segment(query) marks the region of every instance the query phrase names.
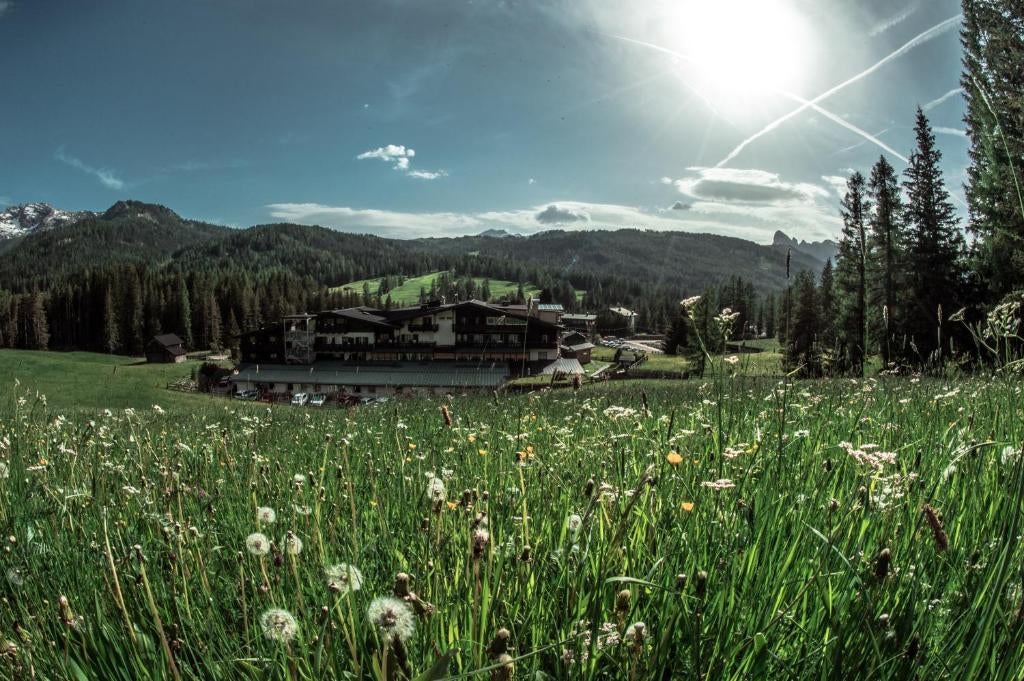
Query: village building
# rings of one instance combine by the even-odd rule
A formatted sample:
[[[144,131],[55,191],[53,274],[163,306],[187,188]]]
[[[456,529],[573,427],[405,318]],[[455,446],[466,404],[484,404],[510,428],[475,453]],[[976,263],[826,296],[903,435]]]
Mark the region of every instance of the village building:
[[[509,308],[474,300],[447,304],[437,301],[414,307],[390,309],[358,307],[287,316],[280,321],[239,336],[241,363],[232,380],[237,389],[276,393],[312,392],[325,394],[386,395],[498,387],[511,377],[543,373],[544,368],[559,359],[561,326],[541,318],[536,307],[533,314],[518,314]]]
[[[623,307],[610,307],[608,310],[613,321],[613,331],[618,331],[622,335],[632,335],[636,333],[637,320],[639,316],[638,313]]]
[[[153,337],[146,346],[145,351],[146,358],[148,363],[176,363],[185,362],[187,355],[183,340],[175,334],[161,334]]]
[[[560,349],[562,358],[571,358],[577,360],[582,366],[591,362],[591,352],[595,346],[582,334],[576,331],[567,333],[562,339]]]
[[[573,313],[567,313],[562,315],[561,322],[567,329],[580,332],[588,338],[592,338],[596,330],[597,318],[597,314]]]

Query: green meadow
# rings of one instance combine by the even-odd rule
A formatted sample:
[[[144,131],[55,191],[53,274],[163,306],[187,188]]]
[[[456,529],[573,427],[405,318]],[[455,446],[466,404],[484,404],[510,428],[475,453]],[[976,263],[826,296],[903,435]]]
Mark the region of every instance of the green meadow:
[[[162,390],[162,384],[189,367],[139,367],[123,359],[22,353],[0,356],[9,396],[0,412],[0,530],[4,546],[0,594],[0,679],[369,679],[512,678],[551,679],[752,678],[1017,679],[1024,668],[1022,562],[1024,404],[1020,382],[974,378],[787,381],[718,371],[706,381],[625,381],[529,394],[400,401],[348,411],[272,408]]]
[[[419,276],[406,278],[402,284],[390,290],[388,294],[396,306],[409,305],[415,305],[419,303],[421,289],[429,292],[431,286],[445,271],[438,271]],[[496,279],[487,279],[483,277],[473,277],[474,283],[478,286],[482,285],[485,280],[489,282],[491,299],[496,300],[516,295],[518,288],[518,284],[511,281]],[[368,284],[372,294],[376,295],[383,277],[355,281],[333,288],[332,291],[339,292],[347,289],[358,294],[362,293],[364,284]],[[528,296],[535,296],[539,294],[539,289],[530,285],[525,285],[524,290]]]

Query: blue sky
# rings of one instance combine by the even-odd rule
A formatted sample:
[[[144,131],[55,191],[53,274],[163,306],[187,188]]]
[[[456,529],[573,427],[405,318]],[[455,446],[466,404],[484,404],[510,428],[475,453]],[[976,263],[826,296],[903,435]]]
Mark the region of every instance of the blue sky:
[[[431,0],[177,0],[173,2],[0,0],[0,75],[5,99],[0,116],[0,204],[44,201],[62,208],[101,210],[123,197],[162,203],[187,217],[240,226],[285,220],[399,237],[463,234],[501,226],[525,233],[552,228],[644,227],[720,233],[768,242],[776,228],[809,240],[838,233],[837,184],[853,168],[866,173],[881,152],[900,170],[912,147],[914,107],[926,105],[942,150],[947,182],[959,202],[967,156],[959,82],[957,0],[619,0]],[[846,81],[851,82],[780,123],[772,123]]]

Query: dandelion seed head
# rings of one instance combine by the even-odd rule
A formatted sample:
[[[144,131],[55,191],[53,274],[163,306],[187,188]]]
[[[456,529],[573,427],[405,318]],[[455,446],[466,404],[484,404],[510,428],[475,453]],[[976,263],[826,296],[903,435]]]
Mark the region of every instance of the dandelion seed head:
[[[376,627],[382,636],[404,642],[412,636],[415,630],[415,624],[413,611],[405,602],[393,597],[378,597],[371,602],[367,611],[368,619],[372,625]]]
[[[333,591],[343,595],[360,590],[363,583],[363,576],[360,570],[352,565],[341,563],[326,568],[326,573],[328,580],[328,586]]]
[[[283,643],[288,643],[295,639],[298,633],[298,625],[293,615],[287,611],[279,608],[273,608],[264,612],[260,618],[260,625],[266,639]]]
[[[270,549],[270,541],[264,534],[257,532],[249,535],[245,540],[246,547],[250,554],[257,556],[263,556],[268,554]]]
[[[303,546],[302,540],[292,532],[290,531],[284,536],[283,543],[285,550],[291,555],[298,555],[302,552]]]
[[[260,523],[265,524],[273,524],[276,520],[276,513],[274,509],[270,507],[259,507],[257,510],[257,518]]]

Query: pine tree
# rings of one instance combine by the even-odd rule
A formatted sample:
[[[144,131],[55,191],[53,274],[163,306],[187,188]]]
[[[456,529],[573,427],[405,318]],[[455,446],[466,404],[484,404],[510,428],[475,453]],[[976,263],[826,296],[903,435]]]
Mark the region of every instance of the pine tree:
[[[796,294],[796,304],[794,314],[793,325],[790,331],[786,349],[787,368],[791,370],[799,368],[802,376],[819,376],[821,372],[821,360],[818,345],[819,319],[819,303],[813,275],[808,271],[804,270],[797,275],[795,284]]]
[[[859,172],[854,172],[848,180],[846,193],[841,203],[841,212],[844,225],[841,233],[836,271],[836,288],[838,304],[838,322],[837,329],[840,349],[839,366],[857,375],[863,375],[866,352],[866,221],[870,205],[865,194],[865,179]]]
[[[870,215],[870,230],[868,238],[867,265],[868,280],[867,291],[869,344],[881,353],[884,366],[888,367],[893,360],[893,353],[897,345],[896,338],[899,332],[902,313],[900,308],[902,283],[904,236],[903,208],[898,179],[895,170],[882,155],[872,169],[868,186],[873,208]]]
[[[970,142],[970,165],[967,172],[966,192],[970,215],[969,228],[977,238],[973,259],[993,300],[1024,286],[1024,95],[1024,5],[1018,0],[963,0],[961,39],[963,50],[963,72],[961,81],[967,106],[965,121]]]
[[[833,350],[837,336],[837,320],[834,285],[834,271],[831,259],[827,259],[820,276],[819,291],[819,299],[820,317],[819,321],[820,335],[819,343],[823,352]]]
[[[929,359],[937,352],[940,359],[943,353],[947,318],[959,308],[965,273],[964,266],[965,246],[963,237],[958,228],[958,221],[940,170],[941,153],[936,149],[934,135],[922,110],[918,107],[915,128],[917,145],[904,172],[904,188],[907,198],[907,245],[906,249],[907,279],[906,332],[920,362]]]
[[[126,293],[126,306],[127,310],[125,330],[126,334],[126,347],[130,354],[143,354],[145,342],[143,337],[145,316],[142,287],[138,273],[133,267],[128,275],[128,285]]]
[[[233,308],[228,312],[227,335],[225,345],[231,352],[233,356],[237,357],[240,349],[240,336],[242,332]]]
[[[184,342],[186,348],[193,348],[191,303],[190,302],[189,291],[183,276],[179,273],[177,276],[176,295],[176,314],[175,323],[177,331]]]
[[[103,324],[102,328],[103,336],[103,351],[112,354],[118,351],[120,347],[119,328],[116,307],[112,290],[108,285],[104,294],[102,316]]]

